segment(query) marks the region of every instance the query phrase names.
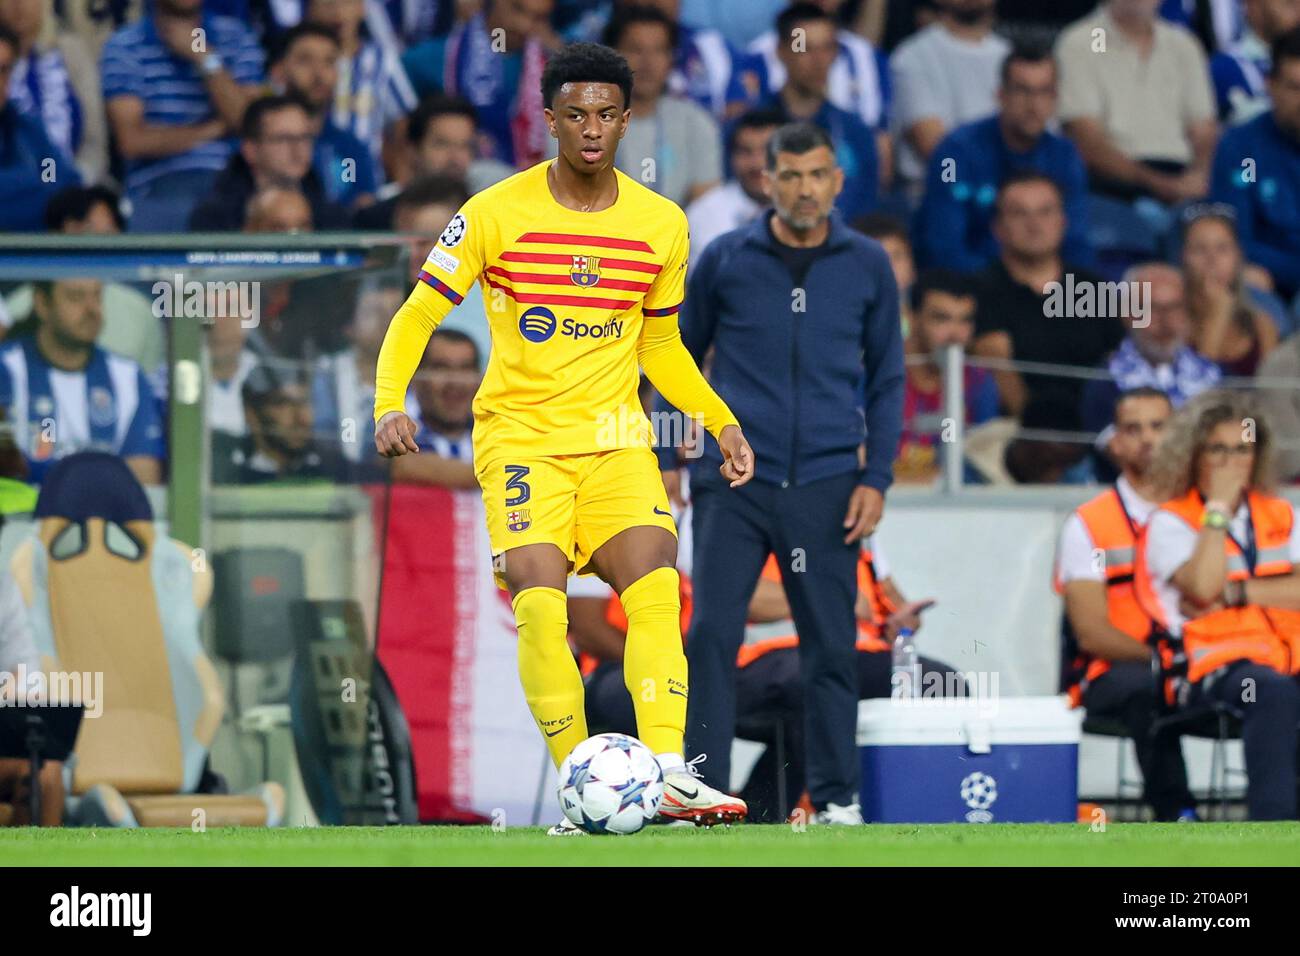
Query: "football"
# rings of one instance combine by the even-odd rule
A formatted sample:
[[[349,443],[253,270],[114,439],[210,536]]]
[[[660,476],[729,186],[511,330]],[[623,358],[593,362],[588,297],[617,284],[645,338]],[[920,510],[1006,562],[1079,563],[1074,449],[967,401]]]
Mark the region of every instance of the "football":
[[[559,768],[559,799],[563,812],[572,823],[593,834],[611,833],[625,835],[637,832],[656,815],[663,793],[663,774],[652,751],[637,739],[618,733],[606,733],[591,737],[576,746]]]

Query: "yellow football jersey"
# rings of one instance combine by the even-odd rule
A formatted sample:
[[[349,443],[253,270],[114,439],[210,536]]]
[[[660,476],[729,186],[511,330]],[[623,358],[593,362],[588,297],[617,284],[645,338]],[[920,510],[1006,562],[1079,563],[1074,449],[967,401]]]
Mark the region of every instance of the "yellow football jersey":
[[[429,327],[408,338],[390,329],[378,364],[375,417],[403,408],[403,397],[431,329],[461,300],[473,281],[481,284],[493,347],[474,405],[475,460],[485,464],[505,455],[563,455],[650,444],[649,426],[638,400],[638,347],[673,335],[678,350],[677,314],[683,298],[689,243],[686,217],[680,208],[617,170],[618,198],[607,210],[581,213],[558,204],[548,186],[548,160],[474,195],[452,219],[429,254],[412,297]],[[735,420],[706,385],[709,401],[700,402],[711,432]]]

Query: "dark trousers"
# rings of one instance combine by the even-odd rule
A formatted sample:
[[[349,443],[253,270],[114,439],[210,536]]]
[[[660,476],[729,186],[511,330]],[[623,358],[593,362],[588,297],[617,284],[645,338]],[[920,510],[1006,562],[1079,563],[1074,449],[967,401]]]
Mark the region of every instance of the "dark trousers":
[[[857,477],[853,472],[789,489],[757,481],[733,490],[718,476],[701,473],[692,485],[694,546],[692,574],[693,616],[686,647],[691,690],[687,716],[686,745],[688,753],[708,754],[700,769],[709,785],[727,789],[730,775],[730,750],[736,727],[736,657],[743,640],[748,605],[769,552],[776,554],[799,640],[808,791],[818,810],[833,802],[844,806],[855,801],[860,775],[855,744],[857,702],[854,607],[859,544],[845,544],[843,522]]]
[[[1294,677],[1282,674],[1269,667],[1249,661],[1240,661],[1228,666],[1222,674],[1213,675],[1194,686],[1191,703],[1215,699],[1242,712],[1242,737],[1247,776],[1247,808],[1251,820],[1294,820],[1297,814],[1297,723],[1300,719],[1300,686]]]
[[[1196,806],[1189,790],[1179,734],[1166,732],[1153,736],[1151,730],[1154,722],[1161,713],[1158,686],[1149,663],[1121,662],[1112,665],[1108,671],[1088,684],[1082,701],[1089,715],[1122,722],[1134,743],[1144,783],[1144,795],[1158,821],[1175,821],[1181,811]]]

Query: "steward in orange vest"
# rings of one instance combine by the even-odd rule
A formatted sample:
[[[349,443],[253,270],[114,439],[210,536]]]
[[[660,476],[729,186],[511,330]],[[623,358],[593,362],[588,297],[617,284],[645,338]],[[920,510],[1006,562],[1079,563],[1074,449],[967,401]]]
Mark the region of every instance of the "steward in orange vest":
[[[1300,672],[1300,612],[1250,604],[1223,607],[1171,627],[1169,611],[1156,593],[1149,568],[1145,537],[1139,549],[1135,580],[1138,598],[1164,627],[1174,633],[1175,641],[1161,648],[1166,667],[1173,664],[1180,640],[1187,667],[1186,681],[1193,684],[1222,667],[1240,660],[1250,660],[1291,676]],[[1245,496],[1251,519],[1246,542],[1239,541],[1229,532],[1224,537],[1228,581],[1235,582],[1291,574],[1294,569],[1288,553],[1294,514],[1288,501],[1250,489]],[[1163,504],[1160,510],[1174,515],[1198,532],[1206,517],[1205,501],[1200,491],[1194,488],[1181,497]],[[1167,698],[1172,701],[1176,691],[1172,681],[1166,689]]]
[[[1130,515],[1117,488],[1112,487],[1076,509],[1076,513],[1086,529],[1095,549],[1101,552],[1105,583],[1109,624],[1139,643],[1147,644],[1154,628],[1154,621],[1138,601],[1134,587],[1134,567],[1136,548],[1141,527]],[[1073,706],[1080,706],[1087,686],[1112,669],[1111,661],[1079,650],[1071,663],[1066,690]],[[1065,586],[1058,567],[1053,578],[1053,586],[1058,594],[1064,594]]]

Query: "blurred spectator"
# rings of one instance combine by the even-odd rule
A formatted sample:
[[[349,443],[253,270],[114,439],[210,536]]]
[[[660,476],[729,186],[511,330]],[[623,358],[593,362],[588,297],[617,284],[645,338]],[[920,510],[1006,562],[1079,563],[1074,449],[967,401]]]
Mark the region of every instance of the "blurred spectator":
[[[548,32],[553,0],[484,0],[485,9],[456,27],[447,37],[435,37],[407,50],[402,60],[419,97],[438,91],[466,96],[476,109],[485,144],[477,153],[481,156],[492,156],[521,170],[542,160],[547,149],[547,132],[539,84],[546,54],[542,38]],[[496,37],[504,38],[504,49],[499,48]]]
[[[834,20],[816,5],[805,3],[786,8],[778,20],[777,31],[786,41],[777,46],[777,54],[786,69],[787,81],[765,105],[778,109],[787,122],[808,121],[828,131],[834,145],[836,160],[844,176],[844,186],[836,201],[836,207],[846,220],[852,220],[875,206],[880,185],[880,170],[874,133],[856,115],[837,108],[827,100],[827,79],[839,49]]]
[[[702,195],[686,208],[692,251],[697,256],[717,236],[752,222],[769,205],[764,186],[767,141],[783,121],[782,113],[769,109],[755,109],[744,114],[731,126],[727,151],[730,164],[731,178]]]
[[[246,233],[300,233],[313,231],[313,217],[310,203],[301,191],[293,187],[273,185],[261,188],[248,199],[245,208],[242,231]]]
[[[247,433],[247,423],[243,405],[242,388],[248,376],[259,363],[257,352],[249,345],[249,331],[240,315],[216,309],[217,313],[207,328],[210,375],[207,392],[207,425],[214,431],[239,436]]]
[[[377,188],[374,159],[368,146],[352,133],[336,125],[330,115],[337,83],[340,48],[336,34],[320,24],[301,24],[287,32],[270,60],[269,75],[283,93],[296,98],[307,108],[312,132],[315,137],[312,163],[328,200],[348,208],[366,205],[372,201]]]
[[[931,483],[941,475],[943,463],[937,452],[944,431],[943,348],[954,343],[966,349],[973,335],[976,302],[973,284],[960,274],[949,270],[922,271],[911,291],[912,319],[904,346],[907,356],[924,360],[907,362],[902,433],[894,466],[895,480],[901,483]],[[998,415],[999,398],[996,384],[988,371],[968,365],[964,367],[963,400],[966,425],[978,425]]]
[[[869,39],[840,25],[836,32],[838,52],[828,75],[827,97],[834,106],[857,115],[870,129],[878,131],[877,148],[883,159],[889,156],[888,113],[890,87],[887,57],[874,48]],[[779,89],[786,84],[786,69],[777,52],[778,30],[773,28],[759,37],[749,46],[749,52],[756,55],[762,91],[769,92]],[[813,3],[834,19],[845,4],[843,0],[817,0]]]
[[[271,187],[301,191],[312,208],[312,221],[319,229],[341,229],[347,226],[349,217],[343,208],[327,199],[319,177],[312,167],[313,141],[312,122],[305,106],[297,99],[286,96],[267,96],[253,102],[245,111],[239,149],[214,184],[210,193],[195,209],[189,222],[192,231],[238,231],[243,227],[249,199],[258,191]]]
[[[229,136],[240,127],[246,106],[261,93],[263,54],[254,37],[239,21],[202,12],[203,0],[153,0],[149,15],[118,30],[105,45],[101,64],[103,93],[115,148],[125,161],[125,188],[131,205],[130,228],[133,232],[183,232],[195,205],[206,195],[234,150]],[[194,31],[202,30],[203,43],[196,41]]]
[[[993,229],[999,248],[999,259],[981,274],[973,353],[991,358],[1092,367],[1119,345],[1124,333],[1116,316],[1101,315],[1102,287],[1097,276],[1062,260],[1062,245],[1066,227],[1061,191],[1055,181],[1040,173],[1028,171],[1012,174],[1001,186],[996,200]],[[1003,409],[1019,417],[1034,396],[1052,392],[1060,401],[1040,404],[1038,414],[1049,418],[1052,409],[1071,408],[1065,419],[1077,424],[1082,385],[1081,380],[1008,371],[995,371]],[[1076,291],[1091,287],[1093,306],[1086,310],[1075,309]]]
[[[1123,470],[1114,485],[1074,511],[1066,523],[1059,542],[1052,584],[1064,598],[1067,629],[1066,688],[1076,706],[1082,703],[1089,717],[1119,720],[1134,743],[1144,783],[1144,795],[1158,821],[1195,820],[1195,802],[1190,793],[1178,733],[1152,734],[1160,713],[1158,680],[1153,670],[1152,619],[1139,602],[1132,582],[1137,538],[1158,504],[1149,476],[1157,445],[1172,411],[1167,395],[1156,389],[1141,387],[1126,391],[1115,404],[1110,452]]]
[[[440,327],[431,335],[424,359],[413,382],[413,389],[418,405],[416,419],[420,427],[415,440],[422,453],[391,462],[393,480],[428,483],[451,488],[474,489],[478,487],[473,468],[472,427],[472,402],[482,376],[481,355],[475,341],[462,332]]]
[[[677,38],[667,90],[674,95],[685,96],[719,120],[743,108],[743,104],[755,101],[759,94],[758,78],[745,70],[747,58],[716,29],[692,26],[683,22],[680,14],[681,0],[640,0],[663,12],[677,27]]]
[[[304,22],[325,26],[337,36],[341,53],[330,119],[335,126],[352,134],[369,147],[373,161],[379,163],[387,145],[397,148],[401,137],[395,125],[416,106],[417,96],[400,57],[400,48],[392,36],[375,36],[367,27],[366,0],[307,0]]]
[[[1187,286],[1187,307],[1191,321],[1191,343],[1200,354],[1217,363],[1226,375],[1248,377],[1254,375],[1259,364],[1281,338],[1275,323],[1264,310],[1255,306],[1242,276],[1242,257],[1231,207],[1223,207],[1220,212],[1210,207],[1187,221],[1183,235],[1182,260]]]
[[[1226,132],[1214,158],[1213,198],[1235,207],[1239,236],[1249,261],[1268,270],[1278,291],[1290,297],[1300,291],[1300,175],[1300,28],[1277,38],[1272,49],[1272,72],[1268,81],[1272,110]]]
[[[432,176],[414,182],[398,198],[394,219],[394,230],[410,236],[410,282],[418,282],[428,252],[466,198],[463,182],[444,176]],[[463,332],[472,338],[481,354],[488,355],[491,345],[481,283],[474,283],[466,292],[460,307],[453,311],[438,328]]]
[[[1095,12],[1070,26],[1057,38],[1056,55],[1060,69],[1060,118],[1068,135],[1076,142],[1090,173],[1092,189],[1125,200],[1148,195],[1168,205],[1205,196],[1208,189],[1208,173],[1217,133],[1213,96],[1205,54],[1191,32],[1157,18],[1158,0],[1107,0]]]
[[[147,14],[148,0],[117,0],[111,3],[105,3],[101,0],[55,0],[54,12],[63,28],[81,39],[93,62],[98,62],[104,45],[116,30],[129,23],[135,22]]]
[[[682,0],[577,0],[590,4],[589,14],[560,28],[565,40],[599,41],[611,18],[622,8],[633,6],[648,6],[658,10],[677,26],[677,41],[668,82],[668,93],[686,97],[721,121],[757,99],[760,93],[760,81],[754,58],[736,47],[717,29],[688,25],[681,16]],[[552,22],[559,22],[564,7],[574,5],[559,1]]]
[[[374,408],[375,376],[379,352],[389,321],[401,305],[405,296],[401,288],[369,281],[364,283],[357,297],[351,319],[342,331],[348,345],[341,351],[321,357],[317,362],[312,387],[315,426],[319,435],[340,443],[342,452],[350,461],[360,461],[363,455],[373,456],[370,425]]]
[[[1300,3],[1295,0],[1244,0],[1245,30],[1230,46],[1213,54],[1209,62],[1216,95],[1219,120],[1236,126],[1270,109],[1268,79],[1271,69],[1271,44],[1280,36],[1300,26]]]
[[[1154,262],[1137,265],[1124,274],[1123,281],[1132,289],[1140,282],[1146,302],[1146,315],[1132,308],[1129,315],[1118,317],[1126,332],[1124,340],[1105,365],[1113,380],[1091,380],[1085,384],[1082,403],[1082,423],[1085,430],[1103,432],[1113,421],[1116,402],[1121,394],[1143,387],[1154,388],[1165,394],[1175,409],[1192,397],[1215,386],[1223,374],[1218,365],[1194,348],[1183,277],[1177,268],[1164,263]],[[1103,434],[1098,443],[1104,446],[1111,436]]]
[[[697,28],[711,28],[720,31],[728,41],[737,47],[743,48],[764,32],[780,10],[786,5],[785,0],[682,0],[681,20]]]
[[[916,278],[915,262],[910,239],[905,225],[897,217],[884,213],[871,213],[852,222],[852,227],[881,243],[889,258],[898,290],[902,333],[905,340],[910,333],[911,321],[911,290]]]
[[[163,327],[153,310],[150,299],[129,284],[106,280],[103,284],[103,324],[97,339],[98,346],[107,351],[133,360],[148,373],[156,373],[164,363],[166,342]],[[106,186],[71,187],[54,196],[46,210],[47,228],[52,232],[74,235],[118,235],[124,228],[119,197]],[[30,291],[26,300],[20,303],[17,295],[10,298],[10,308],[15,315],[32,313]]]
[[[15,232],[38,231],[43,228],[46,205],[55,192],[67,185],[79,185],[80,178],[72,160],[51,141],[41,118],[20,112],[14,101],[7,97],[21,42],[13,33],[0,26],[0,165],[0,231]]]
[[[212,434],[213,483],[218,484],[253,484],[279,480],[342,480],[347,473],[346,463],[339,452],[336,441],[318,442],[315,437],[312,405],[304,374],[288,363],[258,364],[248,375],[241,388],[247,432],[242,438],[221,431]]]
[[[1280,477],[1289,482],[1300,481],[1300,331],[1281,342],[1260,365],[1258,376],[1265,379],[1289,380],[1289,384],[1282,383],[1272,386],[1260,386],[1258,396],[1280,440],[1276,456],[1276,464]]]
[[[1140,544],[1134,585],[1170,639],[1163,663],[1171,681],[1170,698],[1191,709],[1217,701],[1240,713],[1248,784],[1246,802],[1250,820],[1295,820],[1297,808],[1297,727],[1300,722],[1300,687],[1291,671],[1295,635],[1300,624],[1300,527],[1291,504],[1274,494],[1271,464],[1272,428],[1250,398],[1242,393],[1211,391],[1197,397],[1174,415],[1152,471],[1158,499],[1166,502],[1152,514]]]
[[[53,196],[46,208],[45,225],[48,231],[69,234],[85,234],[96,235],[119,234],[125,231],[126,224],[121,209],[121,198],[107,186],[98,185],[87,187],[75,186],[66,188]]]
[[[996,0],[941,0],[939,20],[900,43],[890,58],[893,98],[891,126],[897,142],[899,178],[905,183],[921,183],[932,152],[947,133],[959,125],[985,117],[996,109],[999,70],[1011,47],[1008,41],[993,32]]]
[[[389,231],[393,229],[393,211],[401,190],[418,179],[436,175],[448,176],[466,183],[469,196],[513,174],[515,170],[499,160],[475,158],[478,140],[477,116],[473,107],[464,97],[435,94],[421,101],[406,123],[407,149],[398,164],[402,171],[401,186],[393,182],[382,191],[392,193],[379,202],[356,213],[353,226],[360,229]]]
[[[81,450],[103,450],[122,456],[141,483],[158,484],[162,479],[163,437],[158,406],[146,375],[134,360],[110,353],[95,344],[103,323],[102,284],[94,278],[36,282],[33,307],[38,320],[34,335],[20,337],[0,350],[0,407],[6,408],[17,444],[26,456],[30,481],[40,484],[52,461]]]
[[[997,244],[992,233],[993,206],[999,184],[1012,172],[1030,168],[1051,177],[1059,186],[1064,197],[1067,226],[1063,255],[1074,264],[1089,265],[1093,257],[1087,243],[1087,176],[1079,153],[1072,142],[1047,130],[1057,107],[1056,65],[1047,51],[1023,47],[1013,50],[1003,62],[998,96],[999,110],[994,116],[957,127],[940,142],[930,156],[924,198],[917,218],[916,231],[921,262],[971,272],[979,271],[997,258]]]
[[[60,28],[52,17],[47,18],[48,0],[1,0],[0,5],[0,25],[12,31],[19,41],[19,54],[9,79],[9,98],[19,112],[37,118],[57,147],[66,155],[73,157],[82,176],[91,183],[102,179],[108,171],[108,134],[95,59],[80,38]]]
[[[1081,433],[1081,426],[1080,413],[1076,404],[1057,392],[1047,391],[1032,396],[1020,416],[1019,427],[1003,450],[1002,462],[1006,475],[1018,484],[1092,484],[1093,476],[1088,456],[1089,447]]]
[[[468,197],[463,181],[450,175],[433,174],[415,180],[394,200],[391,229],[411,236],[409,264],[412,282],[418,281],[420,272],[429,250],[447,224]]]
[[[666,94],[677,38],[676,24],[655,7],[627,6],[616,11],[601,39],[604,44],[618,50],[628,61],[636,80],[632,91],[631,118],[617,155],[617,166],[629,176],[683,207],[720,183],[722,177],[721,136],[716,122],[708,112],[686,98]]]

